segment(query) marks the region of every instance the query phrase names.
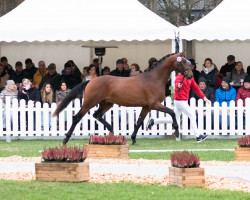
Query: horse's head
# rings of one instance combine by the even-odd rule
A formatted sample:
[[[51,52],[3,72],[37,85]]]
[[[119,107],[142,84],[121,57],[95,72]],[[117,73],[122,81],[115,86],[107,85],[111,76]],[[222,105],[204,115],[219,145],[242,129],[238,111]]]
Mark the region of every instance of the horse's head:
[[[177,59],[176,71],[182,74],[185,78],[190,79],[193,77],[193,73],[191,67],[191,62],[188,60],[183,56],[183,52],[182,52],[178,54],[177,53],[177,57],[176,61]]]

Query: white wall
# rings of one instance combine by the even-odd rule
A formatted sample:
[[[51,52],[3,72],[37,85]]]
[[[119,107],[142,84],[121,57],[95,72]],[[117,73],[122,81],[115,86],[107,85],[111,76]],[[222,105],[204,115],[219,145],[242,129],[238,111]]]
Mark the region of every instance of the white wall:
[[[210,57],[220,70],[221,66],[225,64],[227,60],[227,56],[231,54],[235,56],[237,62],[238,61],[242,61],[246,73],[246,69],[250,64],[250,40],[242,41],[230,41],[226,40],[228,41],[194,41],[193,44],[194,51],[195,57],[197,63],[197,70],[201,70],[205,59]]]
[[[24,62],[26,58],[31,58],[37,67],[39,60],[44,60],[47,66],[52,62],[57,65],[57,72],[61,72],[63,68],[66,61],[72,59],[73,59],[82,72],[83,66],[88,66],[92,60],[93,57],[96,57],[93,52],[95,52],[89,48],[82,48],[81,45],[94,45],[93,43],[82,42],[56,42],[52,43],[48,42],[42,43],[37,42],[31,43],[24,42],[22,43],[15,43],[17,42],[8,43],[2,42],[0,48],[0,56],[6,56],[10,64],[14,67],[16,62],[19,61]],[[171,40],[166,41],[162,41],[124,42],[126,41],[119,42],[115,42],[95,43],[95,45],[106,45],[106,46],[115,45],[119,47],[114,49],[108,48],[106,50],[106,54],[103,58],[103,63],[101,67],[108,66],[112,69],[115,69],[115,64],[116,60],[123,57],[127,58],[129,64],[138,63],[143,71],[148,65],[148,61],[150,57],[155,57],[159,59],[168,54],[171,53]]]
[[[57,67],[57,72],[61,72],[63,68],[65,63],[69,60],[73,59],[80,69],[84,66],[89,65],[90,59],[89,61],[90,50],[81,47],[81,42],[69,43],[56,42],[54,43],[37,43],[39,42],[31,43],[15,43],[17,42],[7,43],[3,42],[1,45],[1,56],[7,56],[10,65],[11,64],[14,68],[17,61],[21,61],[25,67],[24,63],[26,58],[31,58],[35,65],[38,66],[38,62],[41,60],[44,60],[47,66],[51,63],[55,63]]]

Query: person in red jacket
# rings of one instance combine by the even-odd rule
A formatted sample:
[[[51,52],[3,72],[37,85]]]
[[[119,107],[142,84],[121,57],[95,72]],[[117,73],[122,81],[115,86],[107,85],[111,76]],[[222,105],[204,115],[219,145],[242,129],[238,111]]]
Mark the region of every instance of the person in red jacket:
[[[210,102],[205,96],[196,83],[194,79],[195,78],[189,79],[183,78],[183,75],[179,73],[176,77],[175,82],[174,104],[174,110],[178,124],[180,125],[180,116],[182,112],[187,115],[190,119],[191,127],[195,135],[197,143],[201,142],[207,138],[207,135],[201,135],[198,130],[197,128],[196,121],[196,117],[195,112],[191,109],[189,105],[188,106],[189,92],[190,88],[192,88],[196,94],[198,94],[205,102],[210,104]],[[171,122],[166,118],[161,118],[155,119],[149,118],[146,128],[147,130],[153,126],[153,125],[157,124]],[[183,80],[182,84],[181,82]]]
[[[250,98],[250,76],[246,75],[244,79],[244,82],[242,87],[238,89],[235,101],[237,107],[237,103],[239,99],[242,99],[243,101],[243,106],[245,106],[245,100],[246,98]]]

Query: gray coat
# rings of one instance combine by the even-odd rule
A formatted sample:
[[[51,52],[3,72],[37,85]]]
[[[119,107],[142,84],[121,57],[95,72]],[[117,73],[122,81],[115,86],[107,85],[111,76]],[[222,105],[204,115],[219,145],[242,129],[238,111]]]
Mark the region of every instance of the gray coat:
[[[56,93],[56,103],[58,103],[63,100],[70,91],[70,89],[67,89],[65,92],[61,90],[57,90]]]
[[[14,98],[17,98],[18,91],[16,90],[17,91],[12,91],[5,88],[0,94],[0,97],[3,101],[4,107],[6,103],[6,98],[4,97],[9,96],[10,96],[11,105]]]

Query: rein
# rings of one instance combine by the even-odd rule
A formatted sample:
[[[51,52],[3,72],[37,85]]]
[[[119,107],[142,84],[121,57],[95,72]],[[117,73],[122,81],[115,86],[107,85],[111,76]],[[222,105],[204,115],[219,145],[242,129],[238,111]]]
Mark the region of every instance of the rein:
[[[181,81],[180,80],[180,84],[183,84],[184,78],[186,78],[188,74],[188,73],[191,69],[191,67],[188,69],[184,70],[183,77]],[[178,92],[182,89],[182,85],[179,89],[178,87],[177,93],[180,93]],[[190,63],[189,65],[191,66],[191,64],[190,61],[186,60],[186,61]],[[177,60],[179,63],[182,62],[177,59]],[[181,59],[182,59],[182,58],[181,57]]]

